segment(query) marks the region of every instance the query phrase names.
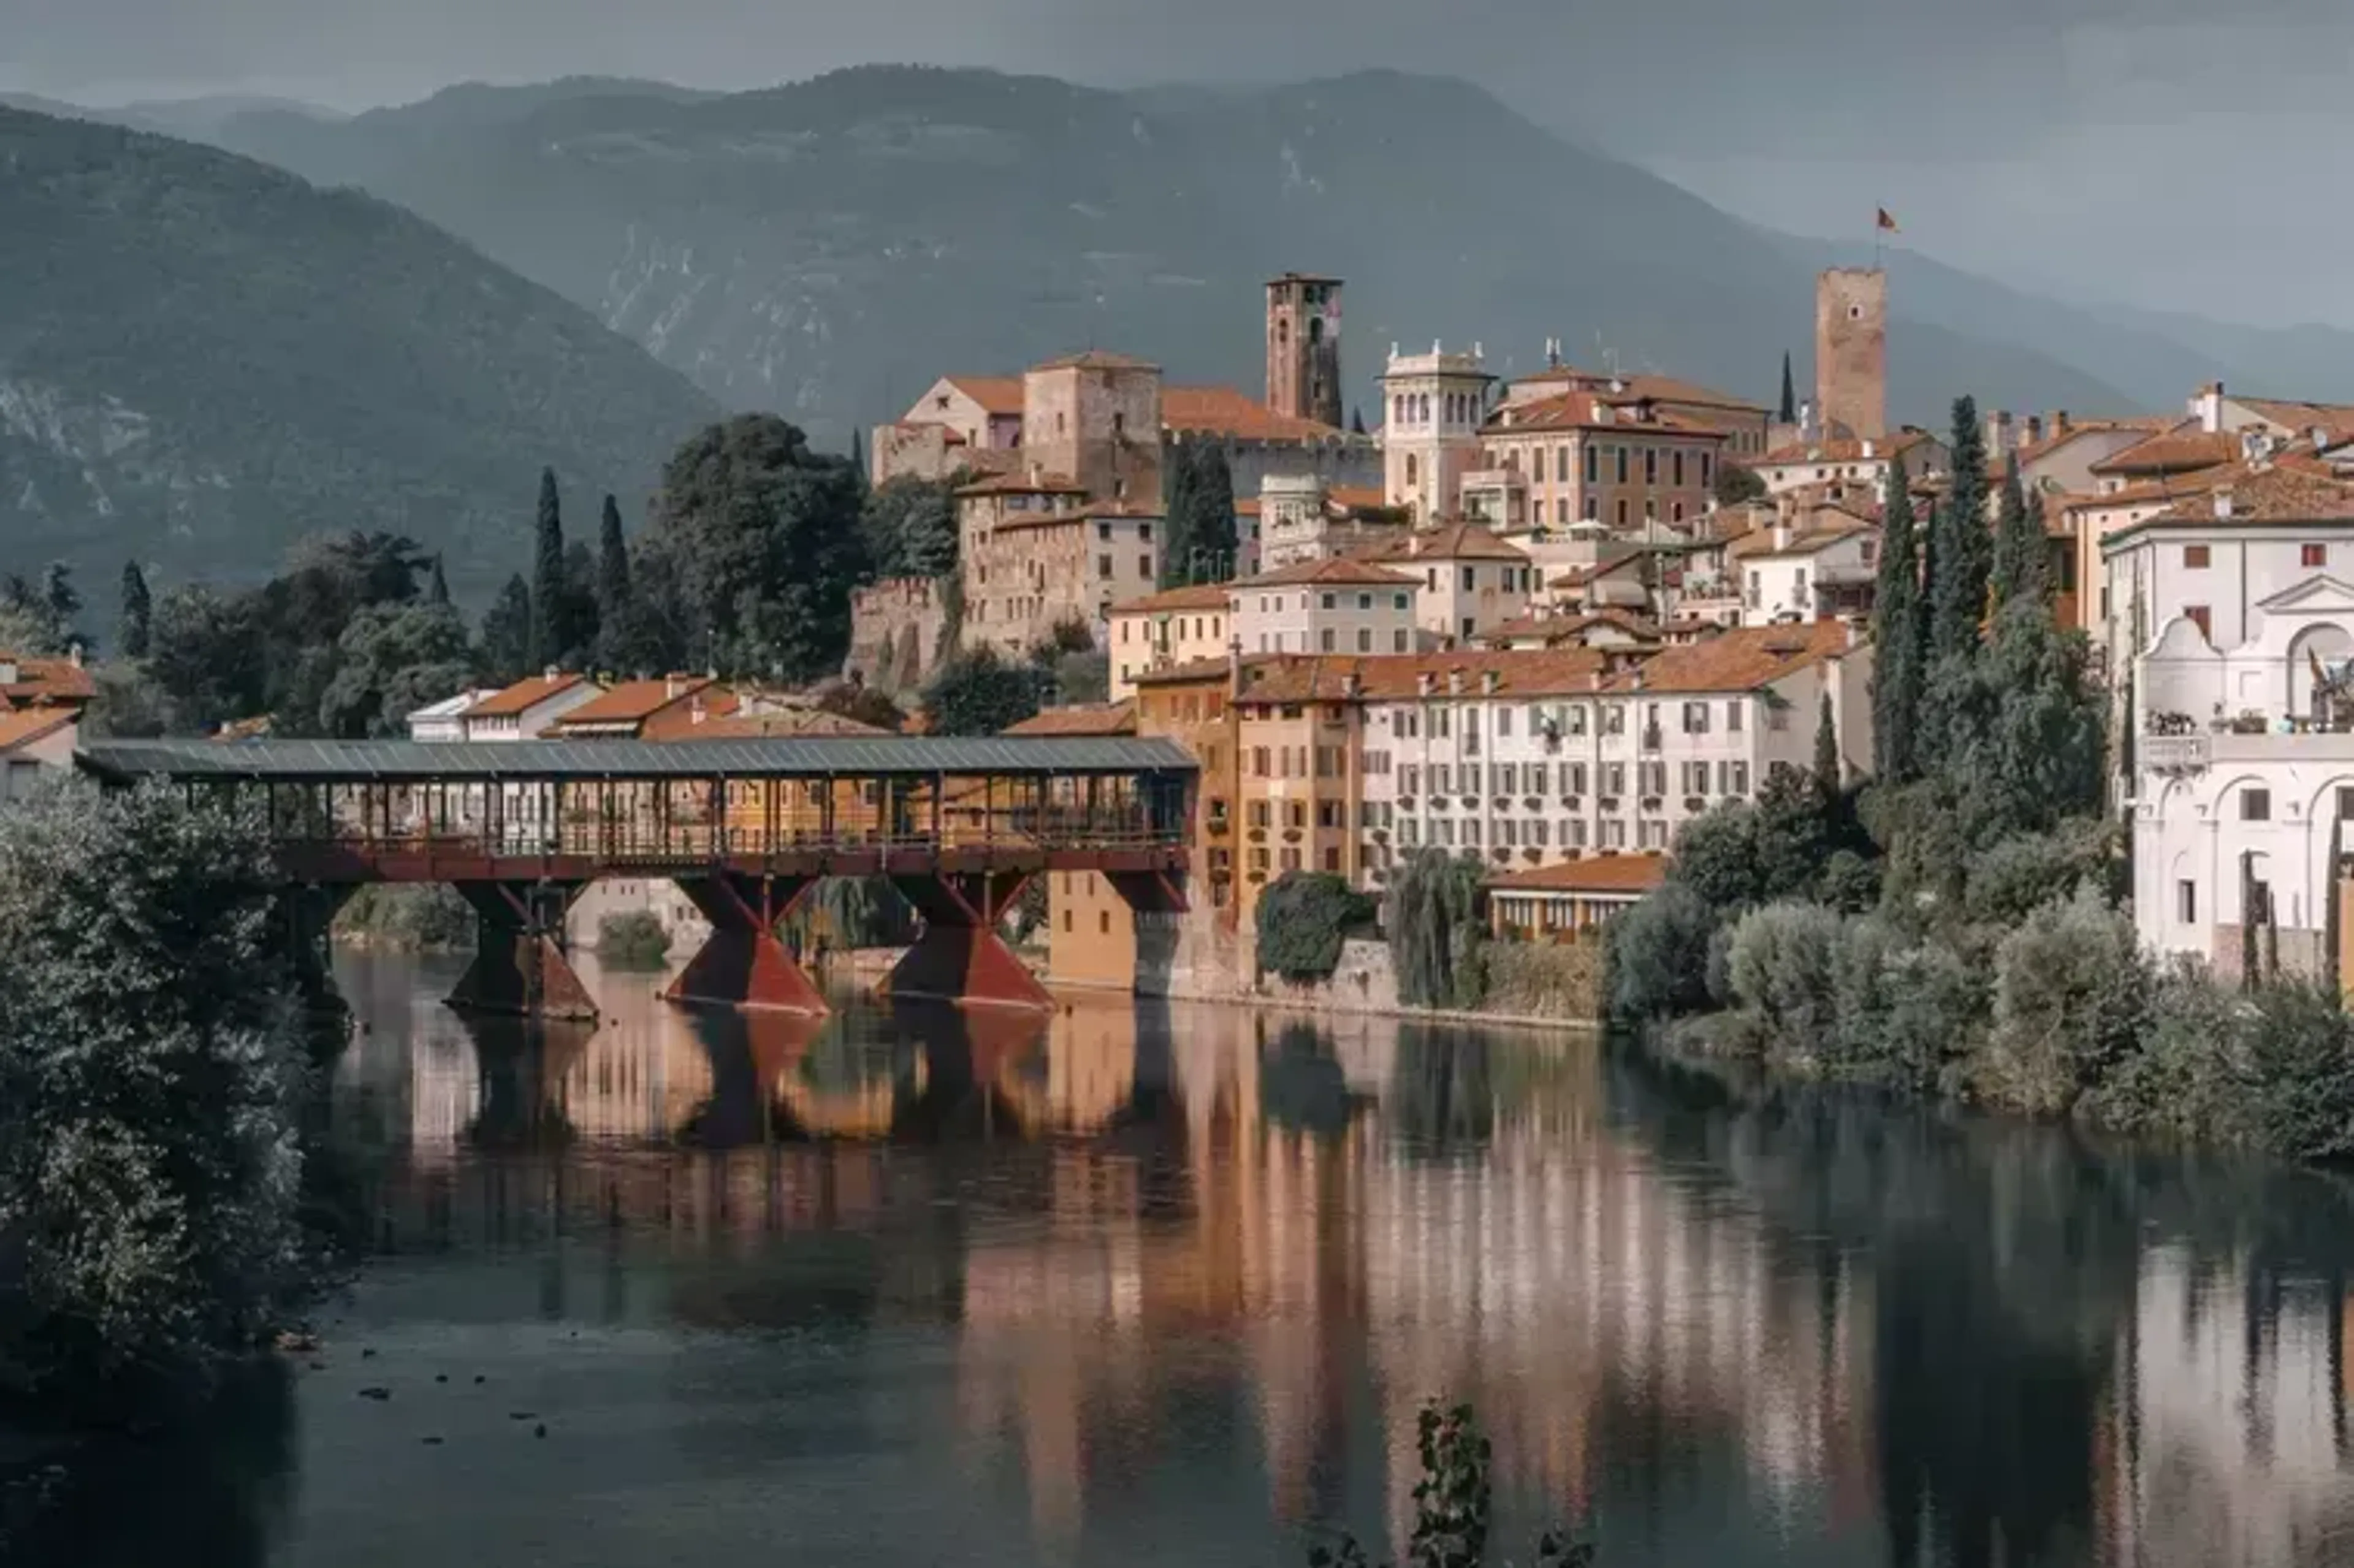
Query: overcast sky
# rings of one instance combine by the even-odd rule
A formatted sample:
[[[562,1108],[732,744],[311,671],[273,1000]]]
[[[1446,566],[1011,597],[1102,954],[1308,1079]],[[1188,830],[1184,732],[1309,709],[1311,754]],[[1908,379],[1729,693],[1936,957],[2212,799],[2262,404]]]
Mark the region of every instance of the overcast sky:
[[[100,102],[226,90],[289,95],[348,108],[413,99],[456,79],[526,80],[576,73],[636,75],[720,88],[760,87],[852,63],[905,59],[1045,72],[1110,85],[1172,79],[1279,79],[1376,65],[1462,75],[1490,87],[1533,118],[1666,174],[1730,209],[1799,233],[1860,235],[1878,203],[1895,210],[1914,247],[1959,265],[2072,294],[2274,324],[2317,319],[2354,324],[2340,258],[2354,247],[2354,218],[2335,197],[2337,153],[2354,140],[2354,6],[2346,0],[864,0],[851,5],[801,0],[0,0],[0,87]]]

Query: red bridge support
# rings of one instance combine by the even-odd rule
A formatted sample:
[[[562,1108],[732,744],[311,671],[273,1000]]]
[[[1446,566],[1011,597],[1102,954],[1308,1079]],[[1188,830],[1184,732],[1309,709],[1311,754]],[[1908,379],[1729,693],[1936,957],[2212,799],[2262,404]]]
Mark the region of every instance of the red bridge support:
[[[665,993],[669,1001],[823,1015],[829,1010],[822,994],[777,935],[778,926],[820,878],[812,875],[782,874],[765,877],[721,871],[705,876],[680,878],[679,885],[714,928],[709,938]]]
[[[892,882],[924,918],[924,931],[878,990],[893,997],[925,998],[965,1004],[1052,1008],[1052,996],[999,936],[998,921],[1015,903],[1034,874],[1027,870],[893,875]]]
[[[477,914],[477,952],[448,1001],[453,1008],[477,1012],[595,1021],[599,1011],[568,962],[564,948],[565,915],[582,885],[577,883],[464,882],[455,885]]]

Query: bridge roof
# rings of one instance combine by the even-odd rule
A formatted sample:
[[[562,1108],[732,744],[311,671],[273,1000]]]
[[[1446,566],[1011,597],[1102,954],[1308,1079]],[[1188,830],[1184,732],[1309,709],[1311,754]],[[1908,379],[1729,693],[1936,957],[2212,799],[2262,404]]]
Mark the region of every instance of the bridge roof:
[[[1192,755],[1168,738],[1104,737],[762,736],[659,742],[621,739],[455,743],[395,741],[279,740],[225,742],[204,738],[90,741],[77,748],[78,766],[99,776],[125,781],[145,778],[281,779],[317,782],[453,779],[553,779],[583,778],[891,776],[1020,774],[1123,775],[1151,771],[1195,771]]]

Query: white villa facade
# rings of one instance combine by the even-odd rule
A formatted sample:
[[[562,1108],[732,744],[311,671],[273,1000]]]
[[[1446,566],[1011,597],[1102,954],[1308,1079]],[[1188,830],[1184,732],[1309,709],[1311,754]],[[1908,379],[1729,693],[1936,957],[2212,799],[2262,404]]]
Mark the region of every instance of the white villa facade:
[[[2332,900],[2341,896],[2331,858],[2340,820],[2354,815],[2354,697],[2331,697],[2329,685],[2354,666],[2354,487],[2302,466],[2264,469],[2216,486],[2211,496],[2115,531],[2103,544],[2104,585],[2111,609],[2107,652],[2116,690],[2131,690],[2131,770],[2125,806],[2132,824],[2136,922],[2146,944],[2159,953],[2200,958],[2226,975],[2241,972],[2250,924],[2264,927],[2259,959],[2287,972],[2323,973]]]

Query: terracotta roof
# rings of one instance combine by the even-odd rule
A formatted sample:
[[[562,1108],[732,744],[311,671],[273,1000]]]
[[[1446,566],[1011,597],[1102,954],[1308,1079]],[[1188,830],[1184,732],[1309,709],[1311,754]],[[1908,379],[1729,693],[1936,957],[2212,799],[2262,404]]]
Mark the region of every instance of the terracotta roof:
[[[1604,429],[1624,432],[1657,431],[1663,434],[1723,438],[1725,431],[1659,410],[1652,399],[1632,396],[1614,396],[1581,390],[1569,390],[1544,397],[1501,405],[1491,412],[1480,429],[1484,437],[1497,438],[1548,429]]]
[[[521,715],[533,707],[584,683],[588,678],[582,674],[559,673],[553,676],[535,676],[518,682],[497,692],[465,711],[462,718]]]
[[[2275,464],[2268,468],[2219,478],[2210,485],[2210,498],[2178,506],[2144,521],[2147,523],[2317,521],[2354,522],[2354,482],[2338,479],[2310,464]],[[2229,519],[2218,514],[2228,489],[2231,509]]]
[[[1090,348],[1087,350],[1048,360],[1033,366],[1033,370],[1043,371],[1070,368],[1119,370],[1156,370],[1160,367],[1149,361],[1114,352]]]
[[[1731,629],[1698,643],[1669,648],[1635,671],[1621,674],[1607,688],[1618,695],[1635,693],[1668,694],[1757,690],[1782,677],[1849,651],[1849,626],[1835,620],[1795,625]]]
[[[2305,401],[2251,397],[2227,394],[2227,400],[2272,423],[2301,436],[2316,429],[2326,430],[2333,440],[2354,435],[2354,406]]]
[[[1114,615],[1199,609],[1225,609],[1235,585],[1225,583],[1183,586],[1112,605],[1108,613]]]
[[[557,733],[576,727],[642,723],[670,704],[681,702],[716,684],[711,678],[700,676],[674,676],[664,679],[628,681],[611,687],[582,705],[565,714],[551,728]],[[721,693],[728,697],[732,707],[732,694]]]
[[[1606,609],[1579,614],[1535,614],[1521,616],[1495,625],[1480,634],[1480,640],[1491,645],[1531,637],[1543,637],[1550,647],[1575,641],[1593,630],[1605,627],[1619,630],[1638,641],[1653,641],[1659,634],[1657,629],[1630,614]]]
[[[1669,863],[1664,854],[1651,853],[1606,854],[1490,875],[1487,884],[1491,891],[1580,893],[1639,895],[1654,889],[1664,881]]]
[[[1403,588],[1421,586],[1416,578],[1348,556],[1330,556],[1311,561],[1300,562],[1229,585],[1231,590],[1300,585],[1356,586]]]
[[[1355,696],[1367,701],[1400,701],[1418,696],[1423,675],[1430,675],[1436,694],[1448,693],[1451,676],[1460,675],[1463,694],[1485,694],[1484,677],[1492,673],[1498,681],[1494,696],[1525,697],[1589,692],[1609,663],[1601,652],[1581,648],[1537,650],[1467,650],[1401,655],[1264,655],[1245,659],[1239,705],[1348,701],[1350,677],[1356,678]]]
[[[2073,497],[2063,501],[2062,509],[2070,512],[2154,504],[2162,505],[2207,494],[2213,483],[2238,471],[2236,464],[2223,463],[2195,471],[2176,473],[2127,484],[2109,493]]]
[[[1671,377],[1653,375],[1623,375],[1615,378],[1626,388],[1624,393],[1612,395],[1623,398],[1644,398],[1721,408],[1760,416],[1770,411],[1767,406]],[[1610,374],[1587,371],[1564,365],[1514,379],[1516,385],[1531,386],[1561,383],[1606,391],[1614,380]]]
[[[1404,539],[1389,544],[1372,557],[1378,562],[1437,559],[1441,560],[1485,559],[1528,562],[1527,553],[1505,542],[1478,524],[1457,522],[1411,533]]]
[[[1878,533],[1877,524],[1860,521],[1853,523],[1815,527],[1795,532],[1787,543],[1776,546],[1773,528],[1755,530],[1729,543],[1728,554],[1744,560],[1763,556],[1811,555],[1848,539]]]
[[[20,705],[43,703],[80,704],[95,697],[95,680],[88,669],[67,658],[17,657],[0,652],[0,664],[15,664],[17,679],[0,685],[0,705]]]
[[[2040,440],[2023,443],[2015,449],[2012,455],[2023,465],[2038,461],[2083,438],[2094,435],[2129,432],[2149,435],[2155,434],[2175,423],[2170,419],[2154,417],[2072,421],[2065,429],[2050,430]]]
[[[1329,505],[1347,510],[1381,510],[1388,507],[1387,496],[1380,487],[1363,486],[1336,486],[1327,487],[1327,500]]]
[[[1016,471],[999,474],[960,487],[956,493],[959,497],[989,494],[1055,494],[1085,496],[1087,493],[1085,486],[1066,476],[1050,474],[1031,475],[1026,472]]]
[[[1016,376],[952,376],[942,378],[981,407],[985,412],[993,416],[1020,416],[1024,410],[1024,391],[1023,378]]]
[[[2237,461],[2243,454],[2242,440],[2236,432],[2208,432],[2192,420],[2185,421],[2089,465],[2095,474],[2130,475],[2182,472]]]
[[[74,707],[45,706],[0,711],[0,753],[5,753],[76,724],[80,713]]]
[[[1133,736],[1137,730],[1135,705],[1132,699],[1106,704],[1084,704],[1047,709],[1002,731],[1003,735],[1016,736]]]
[[[1176,431],[1215,433],[1244,440],[1284,442],[1327,440],[1341,438],[1345,432],[1318,421],[1285,415],[1235,389],[1224,387],[1168,387],[1162,390],[1162,423],[1166,429]]]
[[[1909,429],[1872,442],[1872,453],[1866,459],[1861,440],[1843,438],[1788,443],[1746,463],[1751,468],[1885,461],[1890,455],[1905,453],[1935,439],[1927,431]]]

